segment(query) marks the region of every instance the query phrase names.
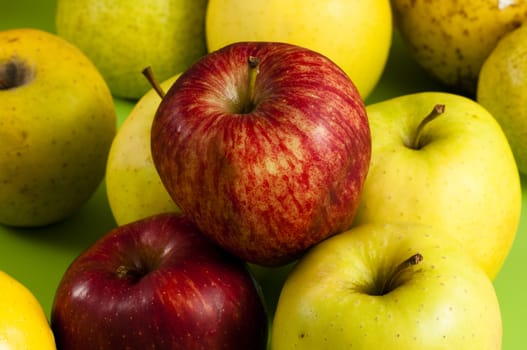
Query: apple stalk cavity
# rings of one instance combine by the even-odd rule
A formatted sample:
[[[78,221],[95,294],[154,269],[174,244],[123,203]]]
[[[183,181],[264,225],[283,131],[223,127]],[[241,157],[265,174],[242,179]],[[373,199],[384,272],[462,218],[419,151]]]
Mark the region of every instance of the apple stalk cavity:
[[[16,59],[12,59],[0,65],[0,90],[6,90],[15,88],[29,83],[33,78],[32,72],[27,65],[23,62]]]
[[[135,266],[118,265],[115,272],[118,279],[122,279],[129,278],[134,281],[138,281],[145,276],[150,272],[154,270],[154,268],[150,267],[143,262],[139,262],[139,264]]]

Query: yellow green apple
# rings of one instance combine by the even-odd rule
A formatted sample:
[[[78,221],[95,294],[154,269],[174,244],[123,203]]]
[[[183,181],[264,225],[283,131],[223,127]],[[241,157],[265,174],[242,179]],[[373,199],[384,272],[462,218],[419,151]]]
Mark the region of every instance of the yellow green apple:
[[[116,115],[111,94],[103,78],[91,61],[77,48],[56,35],[37,29],[13,29],[0,32],[0,104],[1,108],[0,129],[0,223],[15,226],[43,226],[63,220],[72,214],[88,200],[98,187],[104,176],[107,154],[116,131]]]
[[[164,187],[153,163],[150,146],[150,137],[151,125],[160,102],[161,98],[153,88],[138,101],[117,132],[110,149],[106,170],[106,191],[113,216],[119,226],[128,223],[156,214],[167,212],[176,212],[180,211]],[[180,74],[178,74],[160,83],[162,90],[167,91]]]
[[[489,110],[492,115],[496,118],[507,136],[520,171],[527,175],[527,111],[524,106],[527,99],[527,25],[523,25],[502,38],[483,64],[479,77],[477,93],[477,101]]]
[[[264,2],[228,0],[209,0],[206,14],[206,38],[209,51],[213,51],[233,42],[242,41],[275,41],[292,43],[317,51],[327,56],[340,66],[352,79],[365,100],[376,85],[384,69],[390,48],[392,35],[392,16],[389,0],[357,0],[353,1],[341,0],[324,1],[314,0],[268,0]]]
[[[457,241],[428,226],[395,224],[368,224],[359,226],[330,238],[316,246],[300,259],[285,282],[279,298],[272,329],[271,350],[370,349],[400,349],[411,350],[432,349],[501,350],[502,332],[502,322],[499,304],[493,285],[483,270],[465,254],[464,249]]]
[[[464,246],[466,250],[492,279],[497,275],[510,250],[518,228],[521,210],[521,190],[519,174],[510,146],[500,126],[489,112],[475,101],[455,94],[436,92],[422,92],[393,98],[367,106],[372,138],[372,159],[354,224],[389,222],[420,223],[434,225],[443,232],[458,239]],[[444,111],[435,107],[444,106]]]
[[[0,270],[0,349],[51,350],[56,350],[54,336],[45,314],[39,302],[30,290],[24,285],[9,274]]]
[[[527,16],[527,1],[521,0],[504,1],[486,0],[467,1],[447,0],[392,0],[394,19],[397,28],[406,44],[409,51],[421,66],[436,79],[455,92],[474,97],[479,71],[484,61],[502,36],[520,25]]]
[[[133,99],[138,99],[148,91],[150,87],[140,72],[147,66],[152,66],[160,82],[182,71],[206,52],[204,28],[206,0],[100,0],[96,1],[88,0],[57,0],[56,27],[57,33],[82,49],[92,60],[101,72],[115,96]]]

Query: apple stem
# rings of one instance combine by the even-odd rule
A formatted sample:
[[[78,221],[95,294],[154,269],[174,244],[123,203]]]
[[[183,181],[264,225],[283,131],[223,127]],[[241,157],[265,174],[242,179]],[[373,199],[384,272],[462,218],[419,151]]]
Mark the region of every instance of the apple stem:
[[[242,113],[248,113],[254,108],[255,90],[256,78],[259,72],[259,67],[260,61],[257,57],[253,56],[248,56],[248,82],[247,103],[242,110]]]
[[[128,273],[129,271],[127,267],[123,265],[120,265],[116,270],[116,274],[119,279],[122,279],[128,276]]]
[[[130,279],[133,281],[138,281],[143,277],[145,276],[148,270],[148,269],[143,268],[140,266],[132,267],[128,267],[124,265],[119,265],[115,271],[117,278],[122,279],[126,279],[124,278]]]
[[[420,253],[416,253],[401,263],[397,267],[391,276],[384,284],[381,290],[383,295],[394,289],[394,283],[399,276],[405,271],[411,267],[417,265],[423,261],[423,257]]]
[[[248,84],[249,82],[248,88],[249,86],[249,92],[248,96],[251,101],[254,101],[256,76],[258,75],[259,71],[259,64],[260,62],[258,58],[254,56],[249,56],[248,60],[248,64],[249,70],[248,69],[249,80]]]
[[[431,112],[421,121],[417,128],[415,136],[414,141],[411,145],[411,148],[416,149],[416,150],[421,148],[422,147],[421,142],[421,137],[422,131],[426,125],[440,115],[444,113],[445,108],[445,104],[436,104],[433,108]]]
[[[410,267],[418,264],[423,261],[423,257],[420,253],[416,253],[401,263],[397,268],[394,275],[395,276],[397,275],[406,269]]]
[[[145,68],[144,68],[142,72],[142,73],[146,78],[149,82],[152,87],[160,97],[162,99],[164,98],[166,94],[159,83],[155,77],[151,67],[149,66]]]

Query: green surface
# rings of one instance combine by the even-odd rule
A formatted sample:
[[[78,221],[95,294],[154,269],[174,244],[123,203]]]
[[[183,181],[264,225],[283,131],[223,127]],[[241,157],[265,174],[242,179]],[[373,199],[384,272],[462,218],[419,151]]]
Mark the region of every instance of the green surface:
[[[104,182],[87,204],[71,218],[62,223],[41,229],[14,229],[0,226],[0,269],[9,273],[28,287],[40,301],[45,311],[49,315],[55,291],[64,271],[75,257],[96,240],[115,226],[106,197]],[[501,306],[504,331],[503,350],[524,349],[523,338],[524,329],[523,318],[527,313],[527,300],[524,296],[527,285],[527,276],[523,271],[527,263],[527,179],[523,176],[523,204],[522,217],[515,243],[501,272],[495,281],[495,285]],[[423,73],[408,56],[400,42],[399,38],[395,35],[393,48],[385,72],[379,85],[366,102],[370,103],[405,94],[418,91],[441,90],[438,86]],[[53,22],[55,1],[47,0],[0,0],[0,30],[12,28],[27,27],[39,28],[54,32]],[[133,102],[115,99],[119,122],[124,120],[133,107]]]

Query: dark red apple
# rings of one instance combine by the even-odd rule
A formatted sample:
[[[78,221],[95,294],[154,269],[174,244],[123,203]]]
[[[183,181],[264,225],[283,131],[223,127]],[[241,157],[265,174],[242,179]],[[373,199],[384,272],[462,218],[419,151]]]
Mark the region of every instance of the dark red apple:
[[[193,224],[182,216],[174,214],[163,214],[118,227],[103,237],[73,261],[62,278],[56,293],[51,315],[51,326],[56,338],[57,348],[62,350],[107,349],[111,350],[128,349],[208,349],[265,349],[267,341],[267,317],[260,293],[244,263],[219,247],[199,232]]]
[[[355,214],[369,165],[371,150],[370,131],[363,102],[352,81],[338,66],[321,54],[298,46],[283,43],[248,42],[232,44],[205,56],[188,69],[174,84],[163,99],[154,119],[151,136],[153,160],[165,187],[177,204],[202,231],[227,250],[249,262],[267,266],[281,265],[293,260],[314,244],[349,227]]]

